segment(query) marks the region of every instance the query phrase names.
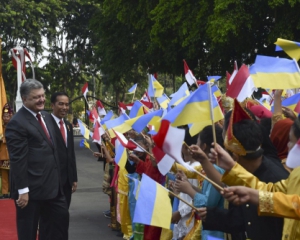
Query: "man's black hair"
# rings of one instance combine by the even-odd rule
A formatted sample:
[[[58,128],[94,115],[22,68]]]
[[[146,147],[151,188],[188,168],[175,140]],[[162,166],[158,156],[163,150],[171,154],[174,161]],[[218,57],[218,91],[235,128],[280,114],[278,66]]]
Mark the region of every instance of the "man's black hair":
[[[57,100],[57,97],[60,96],[65,96],[69,98],[67,94],[64,92],[56,92],[52,94],[50,100],[53,105]]]

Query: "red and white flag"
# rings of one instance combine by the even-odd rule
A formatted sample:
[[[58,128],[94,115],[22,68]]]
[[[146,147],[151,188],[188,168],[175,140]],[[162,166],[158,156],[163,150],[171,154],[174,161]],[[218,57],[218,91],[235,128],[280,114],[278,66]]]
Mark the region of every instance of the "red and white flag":
[[[157,163],[157,166],[159,170],[162,175],[166,175],[170,170],[172,166],[174,163],[174,159],[167,154],[164,153],[161,149],[156,146],[152,149],[152,151]]]
[[[118,139],[122,146],[123,146],[128,149],[133,151],[144,152],[144,150],[137,144],[131,140],[126,139],[126,137],[121,133],[114,130],[113,130],[115,134],[117,139]]]
[[[122,102],[119,102],[118,105],[119,109],[121,113],[126,113],[127,107],[127,105]]]
[[[231,75],[228,81],[229,82],[229,86],[230,85],[238,72],[238,68],[237,63],[238,62],[234,61],[234,70]]]
[[[101,117],[102,116],[106,115],[106,111],[103,105],[100,100],[97,100],[96,105],[97,105],[98,113]]]
[[[88,89],[88,83],[86,82],[82,88],[82,93],[86,100],[86,96],[89,90]]]
[[[96,121],[100,122],[100,118],[95,107],[94,106],[90,113],[90,117],[91,115],[90,120],[91,118],[92,117],[94,121],[91,122],[95,123]]]
[[[300,139],[299,139],[292,149],[289,152],[287,157],[286,164],[288,167],[293,169],[299,166],[300,166],[300,157],[299,159],[300,153]]]
[[[226,93],[226,95],[232,98],[237,98],[238,101],[241,102],[252,95],[252,94],[256,89],[248,68],[244,63],[238,71],[231,84],[230,84]]]
[[[92,135],[93,142],[97,142],[97,143],[101,144],[101,136],[105,133],[104,129],[103,129],[98,121],[96,121],[94,128],[93,137]]]
[[[194,84],[195,83],[197,83],[197,81],[191,70],[189,68],[185,60],[183,60],[184,64],[184,69],[186,81],[188,82],[190,86]]]
[[[178,162],[184,162],[182,158],[181,150],[185,135],[185,130],[177,128],[171,126],[169,121],[165,120],[163,120],[162,119],[160,128],[157,134],[153,136],[153,139],[156,144],[156,146],[162,150],[162,151],[170,156]]]
[[[150,102],[151,102],[151,100],[148,94],[147,90],[146,90],[141,99],[141,101]]]

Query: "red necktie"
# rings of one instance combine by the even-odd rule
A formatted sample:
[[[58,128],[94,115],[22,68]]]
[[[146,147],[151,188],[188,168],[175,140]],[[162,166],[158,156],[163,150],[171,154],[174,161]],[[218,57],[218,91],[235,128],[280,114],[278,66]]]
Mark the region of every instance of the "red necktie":
[[[52,143],[49,133],[47,130],[45,125],[41,118],[41,114],[39,112],[36,116],[38,120],[38,121],[43,129],[50,142]]]
[[[64,124],[62,120],[59,121],[60,125],[60,131],[65,142],[66,144],[66,137],[65,133]]]

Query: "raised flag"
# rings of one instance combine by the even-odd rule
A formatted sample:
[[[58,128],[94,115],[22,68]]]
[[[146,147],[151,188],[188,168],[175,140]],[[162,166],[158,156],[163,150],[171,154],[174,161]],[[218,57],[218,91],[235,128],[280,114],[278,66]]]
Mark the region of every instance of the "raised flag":
[[[184,64],[184,68],[185,76],[186,81],[188,82],[190,86],[197,83],[197,81],[191,70],[189,68],[185,60],[183,60]]]
[[[156,146],[152,149],[152,152],[156,160],[157,164],[157,166],[159,170],[162,175],[166,175],[170,170],[172,166],[174,163],[174,159],[167,154],[164,153],[161,149]]]
[[[149,78],[148,91],[148,95],[151,97],[159,97],[163,95],[164,87],[157,81],[153,75],[150,75]]]
[[[123,146],[128,149],[134,151],[143,152],[145,151],[141,148],[135,143],[131,140],[127,140],[127,138],[121,133],[114,130],[113,130],[117,139],[118,139],[122,146]]]
[[[140,186],[140,182],[139,180],[128,175],[126,176],[134,183],[133,196],[134,194],[136,201],[137,199],[139,194]]]
[[[148,94],[147,90],[146,90],[143,95],[141,99],[141,101],[150,102],[151,102],[151,100]]]
[[[271,57],[267,56],[257,55],[256,57],[254,70],[257,77],[260,81],[260,87],[266,89],[292,89],[300,87],[300,72],[298,64],[295,60],[288,60],[290,59]]]
[[[163,110],[161,109],[159,110],[145,114],[146,115],[141,116],[132,124],[132,128],[139,133],[143,131],[143,130],[147,125],[155,116],[160,117],[162,116],[163,112]]]
[[[82,135],[83,136],[85,137],[83,138],[89,139],[90,133],[89,129],[88,129],[84,123],[79,119],[77,119],[79,125],[80,131]]]
[[[180,126],[188,124],[195,123],[209,122],[207,125],[211,124],[209,95],[207,86],[206,84],[198,87],[191,95],[186,98],[179,104],[169,111],[163,118],[164,119],[170,121],[172,124],[172,126]],[[224,116],[215,96],[213,96],[212,101],[214,114],[214,118],[216,122],[224,118]]]
[[[90,149],[90,145],[89,144],[86,140],[87,139],[82,139],[80,142],[79,146],[82,147],[84,147]]]
[[[243,64],[236,75],[231,83],[228,88],[226,95],[232,98],[236,98],[241,102],[252,95],[252,94],[256,89],[256,88],[250,74],[248,67],[244,64]]]
[[[290,108],[290,109],[294,111],[300,101],[300,93],[296,93],[298,94],[295,94],[292,96],[282,101],[281,105],[284,107]],[[296,112],[298,112],[297,110]]]
[[[300,58],[300,43],[298,42],[288,40],[284,39],[278,38],[276,42],[275,41],[276,47],[275,51],[285,51],[287,55],[294,59],[298,61]]]
[[[89,90],[88,89],[88,83],[86,82],[82,88],[82,93],[85,99],[86,99],[86,96]]]
[[[133,220],[134,223],[139,223],[148,225],[155,226],[167,229],[170,229],[171,220],[172,216],[172,209],[171,202],[169,196],[169,191],[161,185],[143,173],[140,185],[140,189],[137,200]]]
[[[129,89],[127,94],[134,94],[136,91],[137,87],[137,83],[135,84]]]
[[[112,110],[110,110],[101,121],[101,124],[105,124],[105,122],[110,120],[113,119],[114,115]]]
[[[238,68],[237,63],[238,62],[234,61],[234,69],[231,75],[230,76],[229,81],[228,79],[229,86],[231,84],[236,75],[238,71]]]
[[[106,111],[103,105],[100,100],[97,100],[96,105],[98,110],[98,114],[101,116],[105,116],[106,115]]]
[[[118,105],[119,109],[121,113],[126,113],[127,108],[126,104],[122,103],[124,102],[119,102]]]
[[[207,76],[208,81],[213,82],[213,83],[221,79],[223,77],[221,76]]]
[[[157,102],[158,102],[161,108],[166,109],[167,109],[168,105],[170,101],[170,99],[166,96],[168,95],[164,94],[162,96],[157,98]]]
[[[139,101],[135,101],[131,108],[129,115],[130,118],[133,118],[144,115],[144,113],[143,104]]]
[[[126,163],[128,156],[127,158],[127,153],[126,148],[121,144],[120,143],[119,146],[117,142],[118,140],[119,142],[118,138],[116,141],[116,147],[118,145],[118,147],[116,149],[115,162],[120,168],[125,168]]]
[[[177,105],[182,101],[188,96],[190,95],[190,93],[186,82],[181,85],[181,86],[178,90],[178,91],[172,94],[172,98],[169,104],[172,106],[176,106]]]
[[[171,126],[169,121],[165,120],[163,120],[162,119],[160,128],[157,134],[153,136],[153,141],[157,144],[155,145],[163,151],[163,152],[167,154],[173,158],[177,161],[181,161],[182,160],[181,147],[184,140],[185,134],[185,130],[176,128]]]

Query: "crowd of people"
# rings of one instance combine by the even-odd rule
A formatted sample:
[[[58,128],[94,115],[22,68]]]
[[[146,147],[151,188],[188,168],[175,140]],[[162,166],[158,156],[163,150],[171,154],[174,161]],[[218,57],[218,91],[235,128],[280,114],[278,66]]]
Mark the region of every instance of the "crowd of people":
[[[182,155],[184,160],[196,170],[204,173],[210,179],[220,186],[225,186],[221,192],[208,181],[177,163],[173,165],[169,173],[165,176],[160,173],[157,167],[157,161],[149,153],[136,151],[130,152],[125,168],[121,169],[114,161],[115,154],[113,141],[108,134],[103,134],[103,143],[99,152],[95,153],[95,157],[104,157],[104,172],[103,191],[109,195],[110,210],[103,214],[111,218],[111,222],[108,227],[117,232],[117,236],[127,239],[172,239],[176,240],[189,239],[279,239],[298,239],[300,235],[298,225],[299,213],[298,209],[299,199],[298,195],[287,196],[277,195],[273,192],[279,192],[287,194],[299,194],[296,187],[298,183],[296,171],[286,165],[287,154],[300,137],[300,120],[292,110],[281,106],[282,96],[282,91],[277,90],[274,95],[274,109],[273,113],[253,100],[247,99],[241,103],[229,98],[223,98],[223,106],[226,106],[224,120],[215,124],[216,143],[214,147],[213,129],[212,125],[205,127],[198,135],[191,137],[186,125],[185,144],[182,145]],[[170,230],[154,226],[144,225],[132,222],[137,197],[133,194],[134,187],[133,178],[140,179],[143,172],[154,180],[173,191],[177,196],[196,207],[196,211],[180,200],[171,197],[173,208]],[[147,135],[148,128],[140,134],[131,129],[125,134],[151,153],[154,143],[150,135]]]
[[[190,171],[176,162],[165,176],[159,171],[157,159],[153,158],[152,150],[155,145],[147,127],[139,134],[132,129],[125,133],[126,138],[134,140],[144,151],[137,150],[132,151],[128,150],[128,158],[124,168],[115,163],[115,140],[106,132],[101,136],[102,140],[97,146],[99,150],[93,155],[103,162],[104,177],[102,185],[103,191],[108,197],[110,209],[103,214],[111,219],[109,226],[117,235],[125,239],[145,240],[222,239],[240,240],[245,239],[263,240],[268,239],[300,239],[299,221],[300,215],[299,207],[300,203],[298,180],[298,168],[292,169],[287,160],[288,153],[295,145],[300,137],[300,119],[292,110],[282,107],[282,90],[277,90],[274,95],[273,113],[252,99],[247,99],[242,102],[226,97],[222,98],[225,115],[224,120],[205,127],[195,136],[190,136],[188,126],[181,126],[185,131],[184,145],[180,146],[184,161],[197,171]],[[2,191],[3,197],[8,197],[8,169],[12,179],[10,188],[11,196],[15,201],[17,213],[17,227],[19,240],[35,240],[39,231],[39,239],[62,240],[68,239],[69,209],[72,194],[77,189],[77,175],[72,124],[65,120],[69,107],[69,98],[65,93],[57,92],[51,95],[51,105],[53,110],[51,114],[43,111],[45,102],[44,88],[40,82],[35,80],[27,80],[22,83],[20,90],[23,106],[14,116],[10,107],[6,104],[2,112],[4,134],[1,140],[1,157]],[[155,181],[171,190],[176,197],[170,197],[173,210],[169,229],[133,222],[137,198],[134,179],[140,179],[144,173]],[[205,174],[208,179],[201,177],[197,172]],[[162,205],[170,203],[161,202]]]

